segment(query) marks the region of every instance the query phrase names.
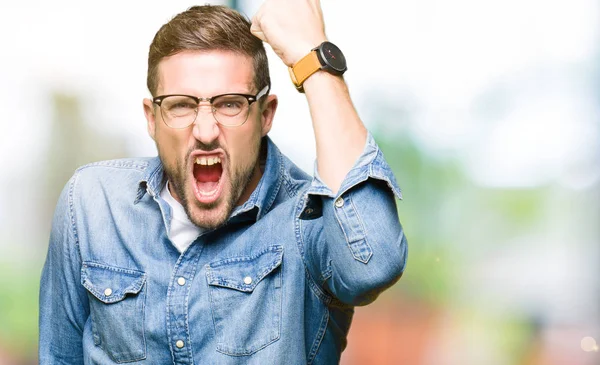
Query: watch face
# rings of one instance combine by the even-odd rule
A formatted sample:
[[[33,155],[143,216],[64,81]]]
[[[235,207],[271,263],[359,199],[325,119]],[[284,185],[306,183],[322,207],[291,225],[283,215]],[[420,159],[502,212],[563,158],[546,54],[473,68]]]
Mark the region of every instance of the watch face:
[[[321,47],[319,52],[323,62],[326,66],[325,67],[331,68],[333,72],[342,73],[346,70],[346,60],[343,54],[339,48],[330,42],[324,42]]]

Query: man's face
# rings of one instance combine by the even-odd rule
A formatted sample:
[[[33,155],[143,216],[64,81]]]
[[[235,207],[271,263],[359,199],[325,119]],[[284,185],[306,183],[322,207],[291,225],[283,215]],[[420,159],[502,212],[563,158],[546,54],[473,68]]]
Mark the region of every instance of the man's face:
[[[257,102],[251,104],[247,121],[242,126],[226,127],[217,123],[207,102],[201,102],[195,122],[189,127],[182,129],[173,129],[165,124],[159,107],[146,98],[143,102],[150,136],[154,139],[169,182],[170,192],[184,207],[190,220],[196,225],[206,228],[216,228],[226,221],[234,207],[244,203],[257,185],[262,175],[259,164],[260,139],[268,133],[277,104],[276,96],[270,95],[264,104]],[[258,91],[253,83],[254,74],[252,61],[250,57],[227,51],[185,51],[163,59],[159,65],[159,82],[156,95],[182,94],[205,98],[228,93],[237,93],[255,95]]]

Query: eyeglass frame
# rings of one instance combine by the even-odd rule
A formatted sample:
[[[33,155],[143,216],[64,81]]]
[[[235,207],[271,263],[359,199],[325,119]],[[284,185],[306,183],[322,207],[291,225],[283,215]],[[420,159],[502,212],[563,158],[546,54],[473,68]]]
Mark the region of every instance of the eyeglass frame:
[[[240,96],[245,97],[248,102],[248,110],[253,103],[259,100],[264,96],[267,95],[270,89],[270,85],[267,85],[255,95],[239,93],[227,93],[205,98],[196,97],[191,95],[181,94],[171,94],[155,96],[152,100],[153,104],[156,104],[160,108],[163,121],[169,128],[176,129],[184,129],[194,124],[197,117],[201,101],[206,101],[210,104],[213,117],[218,124],[227,127],[238,127],[246,123],[250,114],[249,110],[244,121],[239,124],[233,125],[226,125],[219,121],[215,114],[217,109],[212,104],[214,99],[224,96]],[[183,127],[172,127],[166,122],[161,105],[162,102],[166,97],[177,96],[188,97],[192,99],[196,102],[197,106],[195,109],[195,116],[189,124]]]

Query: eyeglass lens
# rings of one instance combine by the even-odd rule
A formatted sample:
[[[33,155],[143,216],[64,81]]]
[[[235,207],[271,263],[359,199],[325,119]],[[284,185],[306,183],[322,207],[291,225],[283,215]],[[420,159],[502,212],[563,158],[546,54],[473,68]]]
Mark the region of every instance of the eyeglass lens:
[[[168,125],[173,128],[184,128],[192,124],[196,117],[200,105],[193,98],[185,96],[167,96],[162,101],[160,107],[163,118]],[[214,116],[217,122],[226,126],[236,126],[244,123],[248,116],[249,106],[248,100],[244,96],[236,95],[223,95],[212,100],[211,107]]]

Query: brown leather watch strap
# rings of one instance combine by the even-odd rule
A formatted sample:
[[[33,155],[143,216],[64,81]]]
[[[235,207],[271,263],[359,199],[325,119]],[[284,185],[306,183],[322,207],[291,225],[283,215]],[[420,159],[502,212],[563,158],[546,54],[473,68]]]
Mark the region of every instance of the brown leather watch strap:
[[[321,69],[321,64],[314,49],[311,52],[297,62],[293,67],[289,68],[290,78],[291,76],[292,81],[298,90],[298,91],[303,92],[303,84],[306,79],[314,73]]]

